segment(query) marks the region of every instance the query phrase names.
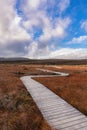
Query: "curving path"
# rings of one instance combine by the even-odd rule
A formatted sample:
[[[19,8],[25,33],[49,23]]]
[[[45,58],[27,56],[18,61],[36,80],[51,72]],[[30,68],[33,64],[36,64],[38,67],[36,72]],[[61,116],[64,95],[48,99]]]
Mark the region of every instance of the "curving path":
[[[33,98],[41,112],[43,116],[47,121],[53,129],[58,130],[87,130],[87,117],[80,112],[76,109],[70,105],[65,101],[58,96],[50,90],[43,85],[32,79],[32,77],[38,77],[36,76],[25,76],[21,78],[22,81]],[[62,73],[58,72],[58,75],[63,76],[68,76],[69,74]],[[41,71],[45,71],[50,72],[49,70],[42,70],[41,68]],[[47,77],[45,76],[40,76],[43,77]],[[51,71],[52,73],[54,72],[52,71]]]

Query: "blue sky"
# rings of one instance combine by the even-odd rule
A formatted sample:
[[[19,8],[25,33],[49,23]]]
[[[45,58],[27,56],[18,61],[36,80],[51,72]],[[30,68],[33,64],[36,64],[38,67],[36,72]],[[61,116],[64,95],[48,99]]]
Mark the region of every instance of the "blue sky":
[[[87,58],[87,0],[4,0],[0,2],[2,12],[0,14],[0,56],[3,57],[19,57],[40,58],[57,58],[74,59],[83,58],[81,59]]]

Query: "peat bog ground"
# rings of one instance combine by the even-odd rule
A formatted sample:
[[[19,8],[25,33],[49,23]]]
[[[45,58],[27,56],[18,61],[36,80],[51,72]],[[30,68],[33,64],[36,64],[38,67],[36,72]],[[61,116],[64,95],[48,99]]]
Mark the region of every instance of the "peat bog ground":
[[[0,130],[52,130],[43,118],[39,110],[33,100],[29,93],[27,91],[25,87],[21,81],[20,78],[21,76],[35,74],[40,73],[35,69],[37,66],[28,65],[18,64],[0,64]]]
[[[76,108],[86,115],[87,115],[87,99],[86,101],[87,97],[87,65],[67,65],[69,66],[65,65],[61,65],[63,66],[53,66],[47,67],[47,69],[56,71],[70,73],[70,75],[66,77],[60,77],[62,76],[56,77],[49,77],[51,78],[47,77],[43,78],[39,77],[40,78],[34,78],[34,79],[43,84],[59,96],[61,97]]]
[[[86,102],[87,96],[87,65],[40,65],[31,65],[19,63],[13,64],[9,64],[3,63],[5,64],[0,64],[0,130],[51,130],[50,126],[47,123],[43,118],[42,115],[34,102],[31,96],[27,91],[25,87],[22,82],[21,83],[20,77],[28,75],[45,75],[49,73],[43,72],[36,68],[52,70],[61,72],[65,72],[70,73],[70,76],[64,77],[59,77],[61,76],[55,77],[48,77],[40,78],[42,77],[34,78],[34,79],[42,83],[43,84],[55,93],[74,106],[86,115],[87,115],[87,100]]]

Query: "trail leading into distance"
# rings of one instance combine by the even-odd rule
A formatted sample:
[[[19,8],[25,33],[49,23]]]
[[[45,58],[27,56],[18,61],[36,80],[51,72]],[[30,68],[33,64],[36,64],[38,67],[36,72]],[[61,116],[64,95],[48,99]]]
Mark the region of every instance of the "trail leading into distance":
[[[47,121],[53,129],[60,130],[87,130],[87,117],[80,112],[69,104],[54,93],[46,87],[40,83],[32,79],[32,77],[49,77],[45,75],[46,76],[27,76],[21,77],[21,79],[23,83],[26,87],[29,92],[36,103],[41,112],[43,116]],[[67,76],[70,74],[60,73],[62,72],[56,72],[56,74],[58,73],[58,75],[55,76]],[[53,73],[53,71],[39,69],[42,71],[50,72]]]

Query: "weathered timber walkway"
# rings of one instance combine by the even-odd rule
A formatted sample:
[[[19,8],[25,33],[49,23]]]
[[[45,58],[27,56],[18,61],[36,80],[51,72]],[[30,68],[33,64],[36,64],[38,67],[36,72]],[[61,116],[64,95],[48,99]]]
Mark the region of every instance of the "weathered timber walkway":
[[[25,76],[21,78],[22,81],[33,98],[41,112],[43,116],[47,121],[53,129],[60,130],[87,130],[87,117],[80,112],[76,109],[70,105],[65,101],[58,96],[43,85],[39,83],[31,78],[33,76]]]

